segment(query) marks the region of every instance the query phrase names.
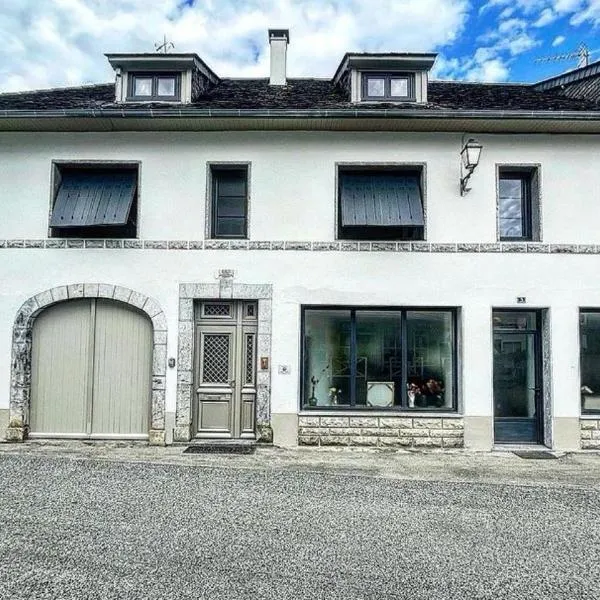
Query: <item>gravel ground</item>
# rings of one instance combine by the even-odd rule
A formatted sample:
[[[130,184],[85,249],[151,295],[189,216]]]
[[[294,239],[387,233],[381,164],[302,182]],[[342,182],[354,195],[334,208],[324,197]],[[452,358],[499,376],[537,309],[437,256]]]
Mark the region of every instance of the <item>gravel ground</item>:
[[[339,453],[264,451],[252,456],[181,456],[181,449],[152,449],[121,446],[47,445],[1,446],[0,452],[0,598],[176,599],[323,599],[404,598],[415,600],[534,598],[600,599],[600,456],[569,456],[553,461],[526,461],[510,455]]]

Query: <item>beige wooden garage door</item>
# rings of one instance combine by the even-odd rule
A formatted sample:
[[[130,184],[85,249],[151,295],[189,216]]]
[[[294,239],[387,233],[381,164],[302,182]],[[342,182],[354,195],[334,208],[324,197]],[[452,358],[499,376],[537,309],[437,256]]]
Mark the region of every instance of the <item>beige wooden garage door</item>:
[[[32,345],[32,378],[30,412],[30,431],[32,435],[87,437],[142,437],[148,434],[151,386],[152,346],[152,324],[143,313],[119,302],[102,299],[82,299],[57,304],[43,311],[34,322]]]

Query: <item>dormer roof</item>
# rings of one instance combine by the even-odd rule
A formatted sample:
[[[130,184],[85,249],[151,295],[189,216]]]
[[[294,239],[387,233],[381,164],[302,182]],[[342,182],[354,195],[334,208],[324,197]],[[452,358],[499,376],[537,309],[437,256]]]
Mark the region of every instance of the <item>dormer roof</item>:
[[[105,55],[114,70],[121,69],[129,71],[136,70],[172,70],[195,69],[202,73],[205,77],[213,83],[217,83],[220,79],[201,58],[195,53],[172,53],[164,54],[156,53],[106,53]]]
[[[346,53],[342,59],[332,79],[335,84],[339,83],[341,79],[348,70],[354,69],[358,70],[397,71],[428,71],[432,68],[438,53],[355,53]]]
[[[116,73],[115,102],[125,104],[158,102],[180,104],[190,104],[219,82],[219,78],[196,53],[109,53],[105,55]],[[161,85],[165,85],[165,92],[161,93]]]

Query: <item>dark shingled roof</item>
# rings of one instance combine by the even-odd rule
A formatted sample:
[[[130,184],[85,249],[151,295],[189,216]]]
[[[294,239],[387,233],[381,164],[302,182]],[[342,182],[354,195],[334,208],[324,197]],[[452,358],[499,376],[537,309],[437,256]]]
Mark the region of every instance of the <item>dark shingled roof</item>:
[[[410,103],[401,104],[361,103],[361,108],[386,108],[400,111],[404,108],[416,109],[477,110],[563,111],[574,111],[599,110],[598,105],[593,101],[566,97],[553,90],[536,91],[532,85],[469,83],[449,81],[430,81],[428,88],[428,101],[427,105]],[[346,92],[325,79],[289,79],[287,86],[270,86],[267,79],[222,79],[219,83],[189,107],[204,109],[285,109],[293,110],[314,109],[342,109],[357,108],[349,100]],[[156,103],[117,105],[114,101],[114,83],[96,85],[16,93],[0,94],[0,111],[21,110],[51,110],[72,109],[133,108],[159,106],[163,109],[172,107],[175,112],[180,105],[167,105]]]

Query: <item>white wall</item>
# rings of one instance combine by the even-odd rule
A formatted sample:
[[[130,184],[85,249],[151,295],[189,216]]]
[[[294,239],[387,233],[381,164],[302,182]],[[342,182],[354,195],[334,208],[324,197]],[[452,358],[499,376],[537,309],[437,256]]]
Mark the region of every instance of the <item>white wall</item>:
[[[0,138],[0,200],[4,212],[0,224],[0,238],[46,238],[50,197],[51,160],[134,160],[142,162],[139,237],[154,239],[203,239],[205,230],[206,162],[231,161],[252,162],[250,238],[256,240],[333,240],[335,236],[335,163],[340,162],[414,162],[427,164],[427,240],[433,242],[496,242],[496,164],[541,163],[543,241],[551,243],[593,243],[600,238],[595,218],[598,213],[600,174],[592,158],[600,140],[600,136],[551,136],[543,135],[477,136],[484,146],[480,164],[471,180],[473,191],[462,197],[458,194],[460,135],[454,134],[280,132],[120,133],[49,133],[3,134]]]
[[[462,198],[458,193],[460,136],[448,134],[354,133],[247,133],[8,134],[0,136],[0,239],[39,239],[47,237],[51,160],[141,160],[140,238],[198,240],[203,238],[207,161],[252,161],[250,238],[256,240],[334,240],[335,162],[427,162],[427,239],[431,242],[496,242],[495,177],[498,163],[538,163],[542,165],[543,242],[551,243],[600,243],[597,221],[600,172],[589,159],[600,137],[477,136],[484,145],[481,162],[471,181],[474,190]],[[464,413],[472,416],[492,415],[491,308],[516,306],[516,296],[527,296],[527,307],[551,309],[555,416],[579,416],[577,313],[580,306],[600,306],[600,255],[342,252],[129,250],[85,249],[52,250],[0,248],[0,408],[8,407],[11,332],[15,314],[24,300],[46,289],[69,283],[103,282],[127,286],[156,299],[166,313],[169,330],[169,356],[177,357],[178,286],[180,282],[214,282],[219,268],[235,268],[237,283],[273,283],[272,406],[274,412],[295,412],[298,408],[300,312],[301,304],[461,306],[461,385]],[[176,370],[168,370],[167,411],[175,410]],[[278,375],[277,364],[291,365],[291,375]]]
[[[0,299],[0,383],[0,408],[8,406],[11,331],[15,315],[22,302],[43,290],[68,283],[103,282],[126,286],[156,299],[164,309],[168,322],[168,356],[177,357],[178,286],[180,282],[214,282],[219,268],[234,268],[238,283],[273,283],[272,407],[274,412],[296,412],[299,395],[299,370],[300,308],[302,304],[461,306],[462,362],[462,387],[465,415],[492,415],[491,339],[491,307],[514,307],[517,295],[527,297],[527,307],[551,308],[555,411],[557,416],[575,416],[579,415],[577,314],[578,306],[600,306],[597,258],[573,255],[458,254],[365,252],[217,251],[70,249],[1,249],[0,273],[3,283]],[[167,384],[167,411],[175,410],[176,371],[169,369]],[[288,364],[291,368],[291,375],[278,375],[277,364]]]

